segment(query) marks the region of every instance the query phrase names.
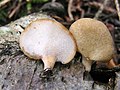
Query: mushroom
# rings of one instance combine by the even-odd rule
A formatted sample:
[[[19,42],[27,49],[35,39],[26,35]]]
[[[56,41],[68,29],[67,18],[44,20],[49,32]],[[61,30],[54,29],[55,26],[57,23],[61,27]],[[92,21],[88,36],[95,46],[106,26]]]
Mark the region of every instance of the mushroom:
[[[75,40],[74,40],[72,35],[71,34],[68,30],[68,29],[63,26],[63,25],[56,21],[51,19],[39,19],[35,21],[34,21],[29,25],[28,25],[22,33],[19,41],[21,50],[25,53],[24,54],[33,59],[40,60],[41,58],[44,64],[44,71],[46,72],[52,70],[54,66],[55,62],[61,62],[62,64],[66,64],[72,60],[76,52],[76,47]]]
[[[105,25],[105,24],[100,21],[94,19],[88,18],[83,18],[81,19],[80,19],[76,21],[71,25],[70,30],[70,31],[73,35],[76,41],[78,50],[82,55],[83,59],[82,62],[85,67],[85,70],[89,72],[91,71],[91,67],[93,62],[95,61],[98,62],[96,61],[104,62],[108,62],[113,58],[114,52],[114,45],[112,37],[108,29]]]

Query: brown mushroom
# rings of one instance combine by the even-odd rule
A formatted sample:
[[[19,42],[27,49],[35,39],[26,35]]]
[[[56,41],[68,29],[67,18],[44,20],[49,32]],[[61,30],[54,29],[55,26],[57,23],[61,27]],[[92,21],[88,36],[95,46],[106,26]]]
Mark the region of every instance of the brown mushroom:
[[[76,45],[74,40],[71,34],[63,25],[56,21],[51,19],[40,19],[33,22],[28,26],[26,27],[24,32],[22,32],[21,36],[19,41],[21,49],[24,53],[26,55],[31,58],[39,60],[42,59],[42,60],[44,64],[44,70],[52,70],[54,66],[55,62],[62,62],[62,64],[65,64],[71,61],[73,58],[76,52]]]
[[[70,28],[70,31],[73,35],[76,41],[78,49],[78,51],[82,54],[83,58],[82,62],[85,67],[86,72],[91,70],[91,66],[93,62],[94,61],[98,61],[107,62],[113,58],[114,52],[114,45],[112,37],[108,29],[105,25],[105,24],[100,21],[94,19],[88,18],[84,18],[80,19],[73,23]]]

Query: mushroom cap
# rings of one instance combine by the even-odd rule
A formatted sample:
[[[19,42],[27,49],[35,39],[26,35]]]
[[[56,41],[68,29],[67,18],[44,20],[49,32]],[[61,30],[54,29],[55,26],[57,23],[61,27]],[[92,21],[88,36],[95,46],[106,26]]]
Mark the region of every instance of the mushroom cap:
[[[19,39],[20,46],[25,55],[29,56],[30,58],[37,59],[41,59],[46,56],[55,56],[56,60],[62,62],[64,64],[65,64],[71,61],[73,58],[76,52],[76,45],[74,40],[71,34],[63,25],[56,21],[51,19],[40,19],[33,22],[28,26],[26,27],[24,33],[23,31],[20,37],[20,41]]]
[[[80,19],[73,23],[70,28],[70,31],[73,35],[75,39],[77,44],[78,50],[83,56],[90,60],[101,61],[106,61],[110,60],[113,56],[114,52],[114,45],[113,40],[110,33],[108,29],[105,25],[105,24],[100,21],[94,19],[88,18],[83,18],[81,19]]]

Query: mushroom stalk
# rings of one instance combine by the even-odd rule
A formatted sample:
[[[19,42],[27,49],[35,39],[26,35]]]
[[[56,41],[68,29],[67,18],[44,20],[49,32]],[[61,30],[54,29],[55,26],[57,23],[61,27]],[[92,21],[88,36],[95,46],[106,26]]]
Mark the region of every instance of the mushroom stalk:
[[[49,56],[44,56],[42,60],[44,64],[44,70],[48,69],[51,70],[52,70],[56,61],[56,60],[55,56],[47,55]]]
[[[88,58],[85,58],[83,55],[82,57],[82,63],[85,67],[85,71],[86,71],[90,72],[93,61]]]

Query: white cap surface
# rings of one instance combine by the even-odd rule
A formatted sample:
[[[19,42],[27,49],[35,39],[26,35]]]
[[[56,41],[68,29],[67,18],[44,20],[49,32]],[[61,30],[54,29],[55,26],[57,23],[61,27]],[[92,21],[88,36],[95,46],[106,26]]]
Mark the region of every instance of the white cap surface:
[[[64,64],[65,64],[71,61],[73,58],[76,52],[76,47],[75,42],[69,31],[61,24],[58,22],[54,20],[48,19],[40,19],[38,20],[37,20],[31,23],[25,30],[21,35],[20,38],[20,46],[24,53],[28,56],[34,59],[41,59],[46,56],[51,56],[55,57],[56,61],[59,61],[63,63]]]

